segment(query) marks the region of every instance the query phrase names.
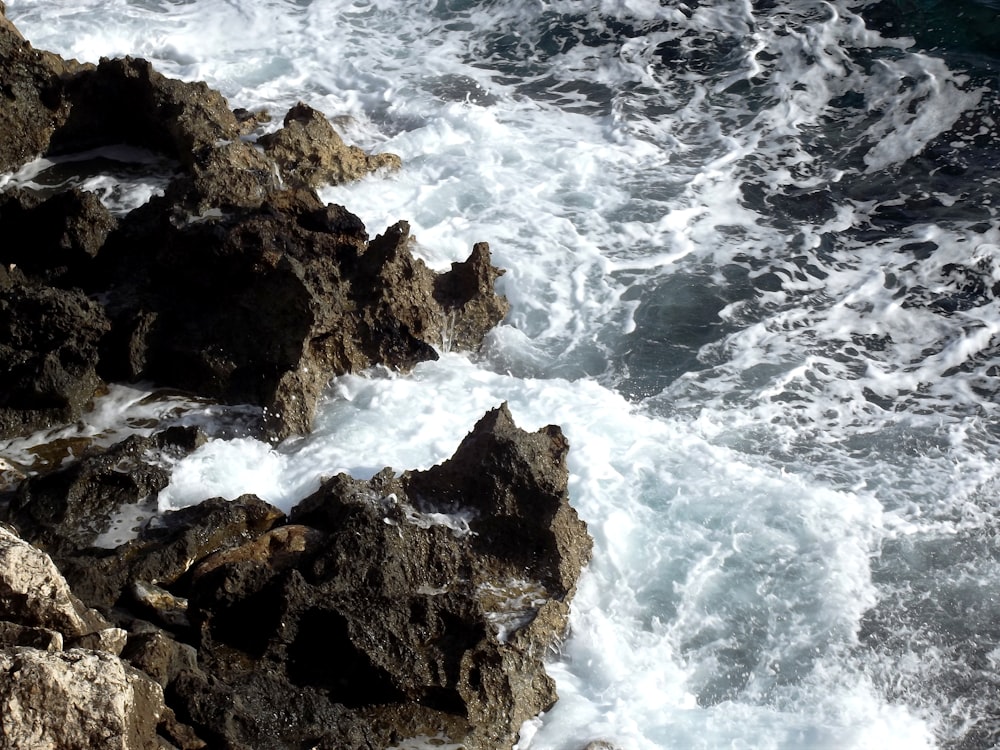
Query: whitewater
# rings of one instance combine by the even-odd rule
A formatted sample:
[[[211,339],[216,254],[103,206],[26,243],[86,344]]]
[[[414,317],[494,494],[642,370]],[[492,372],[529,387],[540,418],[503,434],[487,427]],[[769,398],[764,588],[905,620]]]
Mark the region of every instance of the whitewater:
[[[625,750],[990,748],[1000,741],[1000,420],[1000,183],[1000,5],[993,0],[688,0],[244,0],[7,0],[7,14],[34,46],[87,62],[122,54],[147,58],[167,76],[208,82],[235,106],[272,112],[271,130],[298,100],[325,112],[351,143],[402,156],[403,170],[320,192],[361,216],[372,236],[402,218],[411,223],[419,256],[437,271],[467,257],[474,242],[489,241],[511,312],[474,356],[449,352],[403,375],[380,369],[333,379],[311,434],[273,446],[239,434],[239,413],[134,386],[114,386],[77,434],[112,436],[180,422],[214,426],[218,437],[175,465],[157,510],[252,492],[286,510],[337,471],[367,479],[383,467],[422,469],[448,458],[482,413],[506,401],[520,428],[559,424],[569,438],[570,499],[595,537],[594,555],[573,603],[570,633],[548,666],[561,696],[554,709],[523,727],[518,750],[577,750],[598,739]],[[171,166],[120,148],[59,161],[41,160],[0,182],[48,189],[71,183],[96,191],[113,211],[128,211],[165,187]],[[25,461],[30,440],[0,445],[2,455]]]

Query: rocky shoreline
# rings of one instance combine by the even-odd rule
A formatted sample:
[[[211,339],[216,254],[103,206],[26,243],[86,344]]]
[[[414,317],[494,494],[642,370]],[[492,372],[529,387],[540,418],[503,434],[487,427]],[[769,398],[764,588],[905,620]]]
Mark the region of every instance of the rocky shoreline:
[[[566,440],[557,426],[526,433],[502,405],[480,419],[450,460],[425,471],[383,471],[368,481],[335,475],[286,514],[251,494],[229,502],[218,498],[152,519],[133,540],[109,550],[94,544],[124,507],[153,499],[170,479],[161,459],[186,455],[208,438],[195,427],[163,427],[105,448],[92,446],[7,483],[0,504],[0,748],[388,748],[414,737],[434,737],[474,750],[513,746],[522,723],[552,706],[557,697],[543,659],[565,633],[570,600],[592,547],[586,528],[567,500]],[[467,260],[438,275],[414,256],[408,226],[401,221],[374,238],[348,209],[320,202],[314,188],[401,166],[393,154],[368,155],[342,141],[325,117],[304,103],[291,108],[279,129],[258,139],[250,136],[265,115],[236,110],[204,84],[167,80],[144,61],[128,58],[84,65],[32,48],[7,19],[0,2],[0,172],[13,171],[42,154],[52,156],[125,143],[176,163],[176,173],[163,194],[123,216],[112,215],[94,195],[74,188],[45,195],[17,188],[0,194],[0,437],[8,439],[78,421],[108,383],[143,381],[228,404],[259,407],[254,434],[274,441],[309,430],[322,389],[331,377],[380,364],[403,372],[444,348],[474,350],[507,313],[487,243],[476,244]]]

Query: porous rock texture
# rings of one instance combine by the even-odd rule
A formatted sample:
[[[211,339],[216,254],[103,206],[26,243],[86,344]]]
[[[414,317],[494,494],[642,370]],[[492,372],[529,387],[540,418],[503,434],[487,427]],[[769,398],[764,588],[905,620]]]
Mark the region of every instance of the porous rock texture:
[[[161,205],[170,199],[156,199],[126,218],[104,247],[98,261],[100,286],[109,286],[107,309],[113,331],[104,340],[100,372],[112,380],[149,379],[233,403],[257,403],[265,408],[264,430],[272,439],[309,431],[318,397],[331,376],[382,364],[405,370],[436,355],[446,339],[455,348],[474,349],[507,312],[507,302],[492,291],[499,271],[492,266],[486,243],[477,246],[470,260],[439,276],[413,255],[408,225],[401,221],[370,241],[361,220],[340,206],[324,205],[309,191],[283,191],[273,195],[258,208],[231,211],[204,221]],[[463,331],[463,338],[446,338],[451,327]]]
[[[284,118],[283,127],[274,133],[262,136],[258,142],[278,165],[283,179],[289,186],[318,188],[326,184],[339,184],[359,179],[377,170],[393,170],[401,168],[401,160],[394,154],[367,154],[358,147],[345,144],[324,115],[301,101],[291,108]]]
[[[550,707],[557,697],[543,660],[566,631],[569,604],[592,546],[585,526],[567,500],[566,440],[557,426],[526,434],[515,425],[505,404],[484,416],[449,461],[425,471],[381,472],[369,480],[332,476],[287,515],[251,494],[232,501],[216,498],[155,518],[116,550],[95,545],[124,506],[152,503],[169,478],[169,464],[206,439],[194,428],[175,427],[104,448],[92,442],[0,491],[0,516],[17,528],[0,530],[0,747],[99,748],[387,748],[413,737],[438,736],[472,750],[513,747],[522,723]],[[218,400],[262,407],[258,434],[277,439],[308,431],[321,390],[333,375],[379,365],[405,370],[447,348],[474,349],[507,312],[487,243],[477,243],[468,259],[436,274],[415,256],[408,225],[400,221],[372,239],[355,214],[317,198],[316,185],[399,167],[393,155],[368,156],[344,144],[324,116],[301,103],[290,111],[281,129],[255,143],[247,132],[265,116],[235,111],[205,84],[167,80],[143,60],[128,58],[84,66],[32,48],[8,22],[0,2],[0,171],[14,170],[38,154],[57,155],[123,142],[174,159],[177,172],[163,194],[125,215],[112,216],[95,197],[74,189],[50,196],[12,189],[0,196],[0,234],[17,240],[0,243],[0,438],[75,422],[107,381],[144,380]]]
[[[111,654],[77,649],[53,653],[31,648],[15,647],[0,650],[0,748],[7,750],[23,750],[27,748],[50,748],[54,750],[149,750],[162,747],[155,733],[162,709],[162,692],[157,684]]]
[[[558,697],[543,660],[565,633],[569,604],[591,549],[591,537],[567,499],[566,439],[555,426],[528,433],[516,427],[505,404],[483,416],[450,459],[428,470],[397,473],[387,468],[368,481],[340,475],[328,479],[287,516],[251,494],[230,502],[217,498],[169,514],[141,531],[138,538],[114,550],[83,548],[58,558],[75,592],[129,634],[123,656],[163,687],[172,720],[170,735],[177,747],[265,748],[384,748],[415,736],[445,736],[471,750],[512,747],[523,722],[552,706]]]
[[[380,364],[404,370],[448,347],[473,349],[506,314],[508,303],[493,290],[500,271],[491,265],[487,243],[477,243],[469,260],[437,275],[413,254],[414,242],[404,221],[370,240],[362,221],[341,206],[323,204],[311,188],[324,182],[347,180],[399,165],[398,156],[367,155],[343,142],[323,115],[303,104],[293,107],[280,130],[261,139],[261,149],[242,132],[255,116],[238,117],[220,94],[203,84],[168,80],[143,59],[102,59],[98,65],[79,65],[33,49],[0,14],[0,170],[15,169],[37,154],[56,155],[124,142],[176,160],[177,174],[164,193],[123,217],[112,217],[95,198],[77,190],[45,198],[17,190],[0,197],[0,234],[18,239],[0,244],[0,373],[10,373],[0,404],[0,438],[77,419],[103,380],[144,380],[228,402],[258,404],[265,412],[260,431],[274,440],[309,431],[319,392],[332,376]],[[57,308],[52,331],[16,328],[27,304]]]

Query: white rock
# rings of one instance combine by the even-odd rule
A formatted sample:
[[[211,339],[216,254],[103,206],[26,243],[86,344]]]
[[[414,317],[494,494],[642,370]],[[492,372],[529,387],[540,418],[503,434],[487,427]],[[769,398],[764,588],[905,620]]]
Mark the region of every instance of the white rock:
[[[162,689],[154,682],[111,654],[77,649],[55,653],[19,647],[0,651],[0,750],[145,750],[157,747],[156,726],[164,710]]]

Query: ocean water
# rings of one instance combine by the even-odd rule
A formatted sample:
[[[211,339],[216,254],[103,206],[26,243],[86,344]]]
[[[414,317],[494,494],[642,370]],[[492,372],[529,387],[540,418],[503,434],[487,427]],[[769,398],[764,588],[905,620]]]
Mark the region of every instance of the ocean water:
[[[448,456],[483,412],[506,400],[522,428],[559,423],[570,439],[571,500],[595,536],[595,555],[574,601],[570,634],[550,662],[561,698],[553,710],[523,727],[519,750],[577,750],[597,739],[625,750],[990,748],[1000,743],[1000,302],[1000,4],[994,0],[306,0],[7,0],[8,15],[35,45],[83,60],[126,54],[146,57],[168,76],[208,81],[235,106],[270,109],[276,121],[299,99],[325,112],[359,146],[401,154],[403,171],[321,192],[361,216],[373,235],[400,218],[411,222],[422,258],[438,270],[466,257],[475,241],[489,240],[512,311],[476,356],[448,352],[404,376],[379,370],[334,379],[311,435],[274,446],[225,433],[174,467],[160,510],[250,491],[287,509],[333,472],[369,477],[383,466],[424,469]],[[121,151],[88,156],[85,176],[73,165],[38,162],[0,184],[82,182],[118,211],[140,204],[165,184],[142,155]],[[150,429],[156,419],[210,423],[219,415],[208,405],[150,398],[136,388],[113,388],[88,431]]]

